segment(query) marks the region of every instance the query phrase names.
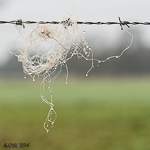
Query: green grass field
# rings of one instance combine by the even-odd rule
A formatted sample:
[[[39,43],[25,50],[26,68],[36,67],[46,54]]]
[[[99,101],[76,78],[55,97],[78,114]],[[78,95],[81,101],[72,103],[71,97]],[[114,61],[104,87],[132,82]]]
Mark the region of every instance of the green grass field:
[[[69,79],[68,85],[65,84],[65,79],[61,80],[58,78],[54,85],[54,95],[53,97],[55,106],[54,107],[58,116],[53,128],[50,128],[48,135],[43,126],[43,124],[47,115],[49,108],[45,103],[41,103],[39,81],[34,82],[30,79],[22,80],[0,80],[0,150],[5,143],[30,143],[30,147],[24,148],[24,150],[103,150],[150,150],[150,78],[114,78],[95,78],[86,77],[82,79]]]

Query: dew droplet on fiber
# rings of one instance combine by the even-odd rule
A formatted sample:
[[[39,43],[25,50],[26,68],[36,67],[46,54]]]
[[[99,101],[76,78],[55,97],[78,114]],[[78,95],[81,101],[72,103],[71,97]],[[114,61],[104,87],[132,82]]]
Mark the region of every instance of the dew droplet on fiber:
[[[84,45],[86,46],[87,44],[85,41]]]
[[[47,128],[46,130],[47,134],[49,131]]]

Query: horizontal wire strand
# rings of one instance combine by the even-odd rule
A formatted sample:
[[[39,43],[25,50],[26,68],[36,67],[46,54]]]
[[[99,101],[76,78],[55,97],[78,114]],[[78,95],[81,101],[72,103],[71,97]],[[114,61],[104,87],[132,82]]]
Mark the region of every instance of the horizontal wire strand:
[[[32,21],[22,21],[22,24],[18,24],[17,22],[18,20],[14,21],[0,21],[0,24],[14,24],[18,25],[27,24],[33,24],[37,23],[42,24],[62,24],[66,21],[59,22],[55,21],[48,22],[50,21],[43,22],[45,21],[38,21],[40,22]],[[119,24],[119,25],[122,23],[118,22],[85,22],[77,21],[77,24],[81,24],[92,25],[110,25]],[[130,22],[126,21],[121,25],[150,25],[150,22]]]
[[[128,25],[150,25],[150,22],[139,22],[135,21],[133,22],[125,21],[121,21],[120,17],[117,18],[119,18],[119,22],[87,22],[77,21],[77,24],[92,25],[119,25],[121,26],[121,30],[123,30],[123,26],[127,26],[129,28],[131,27]],[[57,21],[22,21],[21,19],[17,20],[9,21],[0,21],[0,24],[11,24],[20,25],[24,27],[25,29],[25,25],[23,24],[37,24],[35,23],[42,24],[64,24],[70,26],[74,23],[71,24],[70,21],[69,23],[70,19],[69,17],[68,19],[64,21],[59,21],[61,22]]]

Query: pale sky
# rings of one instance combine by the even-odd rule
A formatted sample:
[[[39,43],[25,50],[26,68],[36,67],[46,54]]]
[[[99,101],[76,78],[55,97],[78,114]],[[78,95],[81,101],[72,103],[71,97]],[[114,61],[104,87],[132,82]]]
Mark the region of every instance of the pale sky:
[[[4,3],[0,4],[0,20],[9,20],[7,21],[21,19],[25,21],[30,20],[41,21],[39,20],[48,21],[62,21],[64,16],[70,14],[75,16],[80,21],[118,21],[118,16],[120,16],[122,20],[135,21],[142,21],[140,22],[150,21],[150,0],[52,0],[4,0]],[[17,36],[18,31],[16,29],[14,25],[4,25],[0,24],[0,63],[7,58],[8,53],[8,49],[11,45]],[[90,36],[90,34],[94,34],[98,38],[102,37],[107,40],[108,43],[114,40],[121,34],[120,27],[116,25],[112,26],[90,26],[84,25],[81,29],[85,28],[86,32],[86,36]],[[136,26],[131,26],[131,28],[135,28],[143,31],[142,37],[144,42],[150,47],[150,26],[146,26],[142,27],[143,26],[134,27]]]

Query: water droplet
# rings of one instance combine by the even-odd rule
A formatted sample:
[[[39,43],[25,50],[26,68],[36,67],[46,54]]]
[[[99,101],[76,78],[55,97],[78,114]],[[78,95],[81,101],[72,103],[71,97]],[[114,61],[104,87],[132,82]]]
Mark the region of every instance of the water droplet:
[[[88,76],[88,74],[85,75]]]
[[[98,61],[98,63],[101,63],[101,61]]]
[[[85,52],[85,55],[87,55],[87,52]]]
[[[50,86],[48,86],[48,89],[50,89]]]
[[[35,81],[35,78],[33,76],[33,81]]]
[[[47,134],[49,131],[47,128],[46,130]]]
[[[116,58],[119,58],[119,56],[116,56]]]
[[[68,84],[67,81],[66,84]]]
[[[26,76],[24,76],[24,79],[26,79]]]

